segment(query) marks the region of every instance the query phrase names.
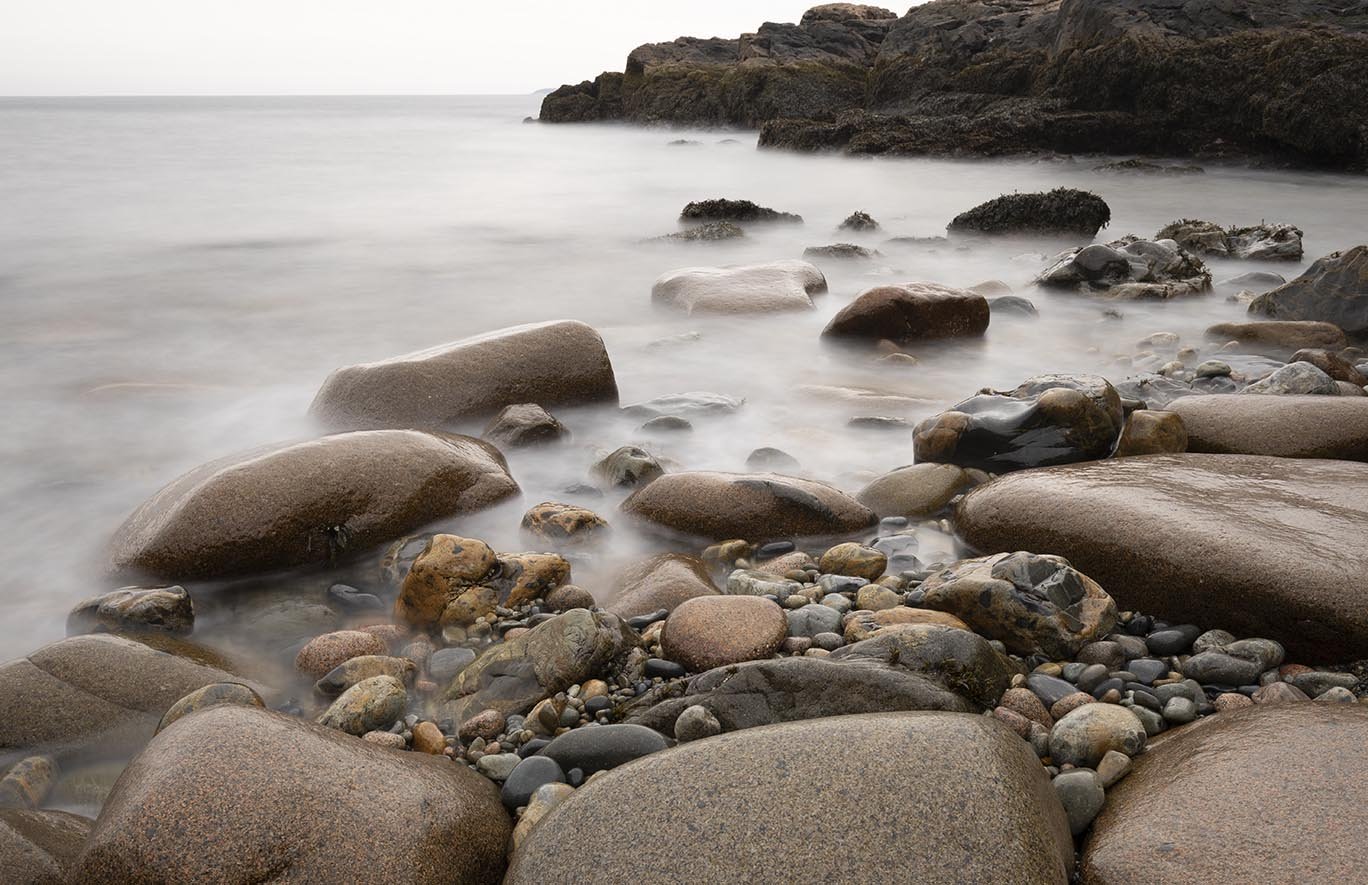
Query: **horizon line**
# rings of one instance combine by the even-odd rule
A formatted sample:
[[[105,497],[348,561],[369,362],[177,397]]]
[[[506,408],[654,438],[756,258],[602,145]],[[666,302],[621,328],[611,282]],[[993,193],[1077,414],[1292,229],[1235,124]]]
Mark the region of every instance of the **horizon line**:
[[[552,91],[557,87],[545,87],[537,90],[509,92],[298,92],[252,93],[207,92],[203,93],[0,93],[0,99],[112,98],[301,98],[436,97],[529,97]]]

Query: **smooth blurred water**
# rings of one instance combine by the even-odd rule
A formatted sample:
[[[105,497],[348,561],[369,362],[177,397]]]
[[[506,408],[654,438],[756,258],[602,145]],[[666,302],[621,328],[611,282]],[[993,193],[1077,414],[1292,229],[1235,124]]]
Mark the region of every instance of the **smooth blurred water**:
[[[798,457],[808,475],[856,489],[872,472],[911,462],[910,433],[851,430],[844,424],[852,415],[926,415],[987,385],[1006,387],[1040,371],[1101,371],[1118,381],[1129,372],[1111,361],[1149,332],[1173,330],[1195,345],[1211,322],[1240,319],[1245,308],[1215,295],[1178,303],[1113,305],[1028,290],[1040,247],[1003,241],[970,249],[896,250],[865,264],[820,263],[832,286],[811,314],[700,319],[653,310],[650,283],[672,267],[799,257],[804,246],[851,240],[874,246],[894,235],[938,236],[953,215],[999,193],[1078,185],[1104,195],[1116,216],[1101,238],[1152,233],[1175,217],[1200,217],[1226,224],[1278,220],[1303,226],[1309,258],[1364,240],[1362,178],[1213,168],[1203,176],[1131,177],[1094,174],[1090,163],[865,159],[757,152],[753,133],[693,133],[600,126],[523,125],[535,97],[0,100],[0,561],[0,660],[17,656],[62,635],[64,614],[75,600],[109,586],[100,575],[100,547],[120,520],[155,489],[195,464],[247,447],[316,433],[304,413],[321,380],[336,366],[386,357],[514,323],[561,318],[584,319],[605,335],[625,404],[674,391],[708,390],[746,398],[737,415],[698,421],[695,434],[649,446],[682,468],[740,469],[752,448],[775,445]],[[1040,305],[1040,321],[995,322],[983,343],[927,353],[916,368],[896,368],[818,346],[818,333],[831,315],[868,285],[918,279],[961,285],[1003,279]],[[516,529],[521,510],[580,479],[597,454],[636,439],[636,422],[602,411],[571,415],[576,437],[567,447],[511,459],[526,498],[461,527],[506,548],[522,548]],[[759,228],[740,243],[642,243],[672,230],[685,202],[715,196],[746,198],[805,216],[806,225]],[[855,208],[873,213],[885,230],[859,238],[834,229]],[[843,386],[891,394],[856,404],[832,389]],[[650,349],[649,341],[699,331],[698,341]],[[1214,268],[1217,279],[1257,267],[1228,264]],[[583,501],[613,518],[612,502]],[[1102,320],[1107,306],[1120,307],[1122,320]]]

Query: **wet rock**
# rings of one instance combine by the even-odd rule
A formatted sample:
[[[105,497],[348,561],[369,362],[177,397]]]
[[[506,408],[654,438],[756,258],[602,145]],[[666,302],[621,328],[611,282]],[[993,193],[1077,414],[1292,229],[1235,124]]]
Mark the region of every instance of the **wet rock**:
[[[526,713],[540,700],[603,673],[637,644],[636,634],[614,614],[576,609],[546,620],[526,633],[489,648],[457,675],[448,690],[447,714],[457,721],[463,721],[472,714],[487,709],[494,709],[506,715]]]
[[[1067,234],[1091,238],[1111,221],[1110,209],[1103,199],[1092,193],[1074,189],[1058,188],[1046,193],[1008,194],[993,199],[957,216],[947,227],[949,233],[1026,234]]]
[[[842,614],[838,609],[825,605],[806,605],[800,608],[786,612],[787,630],[789,636],[811,638],[823,633],[837,633],[841,630]]]
[[[1110,298],[1124,300],[1162,300],[1204,294],[1211,289],[1211,274],[1197,257],[1170,240],[1150,241],[1127,237],[1105,245],[1093,244],[1063,253],[1036,279],[1037,284],[1044,287],[1102,294]]]
[[[1255,705],[1309,701],[1310,697],[1304,692],[1292,685],[1282,682],[1275,682],[1261,686],[1251,695]]]
[[[511,811],[519,807],[527,805],[536,791],[549,784],[564,784],[566,774],[554,760],[545,756],[535,755],[528,757],[517,763],[504,779],[501,797],[504,805]]]
[[[340,429],[363,429],[383,427],[442,427],[494,415],[507,406],[534,402],[545,408],[606,402],[616,404],[619,396],[610,359],[598,333],[583,323],[565,320],[510,327],[376,362],[338,368],[324,381],[309,410],[323,424]]]
[[[609,487],[634,487],[646,484],[663,475],[664,470],[654,456],[637,446],[623,446],[606,456],[594,465],[593,474],[598,481]]]
[[[510,848],[515,852],[534,827],[552,810],[574,793],[574,788],[566,784],[554,782],[540,785],[527,800],[525,812],[519,817],[511,838]]]
[[[570,432],[561,422],[539,405],[532,403],[506,405],[485,427],[482,436],[496,445],[517,448],[550,443],[569,438]]]
[[[1223,228],[1216,224],[1205,221],[1184,219],[1167,225],[1155,235],[1155,239],[1172,239],[1188,250],[1198,254],[1249,260],[1279,260],[1300,261],[1303,254],[1302,240],[1303,232],[1293,225],[1277,223],[1272,224],[1264,223],[1255,226]]]
[[[487,443],[461,436],[404,429],[340,434],[306,442],[261,449],[206,464],[173,481],[135,511],[116,532],[108,550],[114,571],[177,580],[214,579],[330,561],[348,552],[361,551],[436,520],[482,509],[519,491],[501,454]]]
[[[682,665],[690,672],[700,672],[740,662],[771,657],[789,632],[784,610],[769,600],[754,596],[719,596],[690,598],[677,606],[666,621],[660,638],[663,656]]]
[[[1015,672],[1013,665],[982,636],[964,629],[940,624],[923,623],[889,628],[864,641],[854,642],[833,651],[829,659],[849,665],[880,664],[927,676],[980,708],[991,707],[1006,691]]]
[[[693,267],[671,271],[658,278],[652,288],[652,303],[683,311],[687,314],[710,314],[769,313],[779,311],[813,309],[812,295],[827,292],[827,281],[819,269],[806,261],[784,260],[769,263],[734,267]]]
[[[749,200],[737,200],[721,198],[690,202],[685,206],[680,215],[680,221],[716,221],[723,220],[742,223],[751,222],[779,222],[802,223],[802,216],[761,206]]]
[[[364,655],[352,658],[338,665],[315,683],[315,691],[326,697],[336,697],[363,680],[382,675],[393,677],[406,685],[412,685],[417,669],[415,663],[407,658],[381,655]]]
[[[540,755],[555,760],[565,772],[578,768],[587,776],[622,765],[635,759],[666,749],[670,743],[659,733],[643,726],[628,724],[612,724],[603,726],[574,729],[557,737],[540,751]]]
[[[321,680],[332,670],[352,658],[363,656],[382,656],[387,654],[388,649],[384,641],[369,633],[355,630],[344,630],[321,635],[307,643],[297,654],[295,660],[295,668],[311,680]]]
[[[1060,772],[1053,780],[1052,784],[1066,812],[1072,834],[1076,836],[1084,832],[1105,804],[1105,793],[1097,774],[1093,771],[1085,768]]]
[[[1114,453],[1114,457],[1122,457],[1149,454],[1171,454],[1182,453],[1188,450],[1188,437],[1182,417],[1178,412],[1142,409],[1138,409],[1128,414],[1121,438]]]
[[[293,881],[440,882],[497,883],[511,826],[492,784],[465,768],[422,753],[399,753],[290,717],[252,707],[222,706],[189,717],[158,735],[124,772],[96,822],[72,874],[76,881],[101,882],[232,880],[236,882]],[[149,841],[148,833],[175,833],[175,838]],[[367,838],[338,838],[339,833],[365,833]]]
[[[1172,404],[1171,409],[1181,416],[1188,431],[1189,449],[1195,452],[1276,456],[1290,458],[1325,458],[1368,461],[1368,402],[1357,398],[1333,396],[1232,396],[1214,395],[1187,397]]]
[[[764,570],[754,569],[736,569],[728,575],[724,592],[733,595],[760,596],[773,596],[783,600],[801,589],[801,583]]]
[[[1042,767],[1024,742],[1002,727],[980,717],[938,713],[903,713],[790,723],[692,742],[653,755],[648,762],[604,774],[581,788],[529,835],[511,861],[508,885],[574,880],[614,881],[767,881],[776,877],[776,858],[783,858],[784,868],[817,880],[892,880],[912,869],[925,882],[987,881],[1009,869],[1020,883],[1064,883],[1073,860],[1067,822]],[[910,779],[868,778],[869,773],[890,759],[919,758],[935,746],[937,760]],[[898,845],[896,852],[868,848],[854,852],[829,830],[832,820],[853,822],[867,846]],[[738,832],[747,832],[745,851],[686,851],[681,845],[732,845]],[[838,747],[841,753],[794,753],[793,747]],[[622,821],[633,820],[634,839],[621,839]],[[861,789],[830,790],[831,783],[857,783]],[[783,825],[755,829],[756,820],[783,821]],[[959,813],[942,814],[948,797]],[[599,846],[593,853],[576,850],[581,845]]]
[[[1342,576],[1368,571],[1361,536],[1368,523],[1368,466],[1354,462],[1201,454],[1143,456],[1018,473],[999,478],[970,492],[957,509],[957,525],[966,543],[978,550],[1050,549],[1105,587],[1122,608],[1164,612],[1175,621],[1224,625],[1239,635],[1267,636],[1283,643],[1296,660],[1352,660],[1368,655],[1368,620],[1361,590]]]
[[[18,885],[63,885],[69,881],[69,871],[83,844],[92,823],[87,818],[61,811],[41,811],[21,809],[0,809],[0,871],[4,872],[6,881]]]
[[[1301,276],[1271,291],[1257,297],[1249,306],[1249,312],[1274,319],[1329,322],[1351,335],[1368,334],[1368,245],[1360,245],[1348,250],[1332,253],[1315,261]]]
[[[1283,660],[1284,650],[1278,643],[1260,639],[1239,640],[1224,646],[1207,649],[1188,658],[1182,665],[1183,675],[1200,683],[1239,686],[1257,683],[1262,673],[1278,666]]]
[[[901,605],[897,607],[874,611],[854,611],[845,619],[844,638],[847,642],[853,643],[868,639],[887,629],[898,629],[905,625],[935,625],[965,630],[971,629],[963,621],[949,613],[928,609]]]
[[[694,705],[684,709],[675,720],[674,727],[674,734],[677,740],[681,742],[693,741],[715,736],[721,733],[722,727],[717,719],[707,708],[700,705]]]
[[[182,697],[208,684],[243,680],[229,672],[154,649],[145,644],[106,634],[69,637],[48,645],[24,657],[0,665],[0,707],[9,713],[0,719],[0,755],[43,752],[58,755],[94,745],[108,752],[136,746],[150,738],[161,716]]]
[[[741,238],[745,236],[744,229],[729,221],[716,221],[702,224],[655,238],[657,240],[673,240],[709,242]]]
[[[556,547],[573,547],[591,544],[601,539],[608,533],[609,527],[606,521],[592,510],[574,505],[555,502],[544,502],[528,510],[522,521],[523,530],[538,540]]]
[[[862,578],[868,581],[875,581],[885,573],[888,560],[884,553],[867,546],[850,542],[846,542],[832,547],[824,552],[819,561],[819,567],[822,573]]]
[[[478,592],[465,596],[493,577],[499,565],[496,553],[483,541],[446,534],[439,534],[432,537],[413,563],[404,579],[395,607],[396,622],[427,630],[433,629],[443,620],[449,623],[472,623],[479,615],[491,613],[498,595],[487,591],[481,599]],[[447,613],[448,608],[459,603],[464,614]]]
[[[329,603],[334,605],[340,610],[350,614],[359,614],[382,611],[387,608],[384,602],[374,594],[364,592],[354,587],[341,583],[331,585],[327,592],[327,599]]]
[[[838,229],[863,232],[876,231],[880,229],[879,223],[868,213],[861,211],[855,211],[838,225]]]
[[[668,436],[693,432],[693,425],[686,419],[671,415],[665,415],[649,419],[638,428],[641,432],[656,436]]]
[[[1119,394],[1103,377],[1090,375],[1045,375],[1032,378],[1010,392],[986,391],[959,403],[950,410],[921,422],[913,439],[917,461],[950,463],[994,473],[1103,458],[1110,455],[1123,429],[1123,413]]]
[[[991,316],[1015,318],[1038,318],[1039,312],[1034,303],[1023,297],[1009,294],[988,299]]]
[[[880,518],[892,516],[915,517],[934,515],[946,506],[958,494],[972,485],[972,479],[964,469],[952,464],[922,463],[896,469],[873,480],[856,495],[856,499],[874,512]]]
[[[1310,363],[1302,362],[1294,362],[1282,367],[1266,377],[1244,388],[1240,393],[1251,394],[1280,395],[1322,395],[1335,396],[1339,395],[1339,390],[1334,380],[1321,370]]]
[[[1289,362],[1306,362],[1313,365],[1337,381],[1343,381],[1358,387],[1368,386],[1368,377],[1358,370],[1353,363],[1336,353],[1322,349],[1302,349],[1293,354]]]
[[[1002,642],[1010,652],[1022,655],[1043,654],[1052,659],[1069,659],[1086,643],[1105,637],[1117,623],[1116,605],[1100,586],[1060,557],[1019,552],[966,560],[932,575],[921,585],[923,606],[952,613],[983,635]]]
[[[408,699],[403,683],[391,676],[382,675],[365,679],[343,692],[317,720],[319,724],[360,736],[370,731],[386,728],[402,717],[407,707]]]
[[[837,489],[815,481],[772,474],[735,474],[708,472],[687,472],[666,475],[633,493],[622,505],[622,510],[632,517],[683,533],[718,540],[740,538],[759,540],[775,537],[819,536],[852,533],[876,522],[873,513]]]
[[[718,591],[709,575],[707,565],[699,558],[685,554],[665,553],[638,562],[624,569],[617,582],[617,597],[605,608],[623,618],[631,618],[661,610],[671,611],[684,602],[697,597],[715,595]]]
[[[917,282],[900,285],[879,286],[866,290],[837,313],[822,332],[823,339],[872,344],[887,340],[901,346],[936,340],[982,336],[989,325],[990,313],[986,299],[978,293],[932,283]]]
[[[165,588],[124,588],[91,597],[77,604],[67,616],[67,635],[105,631],[120,633],[153,631],[185,636],[192,632],[194,624],[193,602],[184,587],[174,586]]]
[[[849,243],[838,243],[821,246],[806,247],[802,256],[806,259],[862,260],[882,257],[882,253],[877,250]]]
[[[250,686],[239,682],[221,682],[204,686],[186,695],[172,705],[161,718],[156,728],[158,733],[183,717],[199,710],[218,705],[232,704],[264,708],[266,705],[260,694]]]
[[[1116,704],[1094,703],[1080,706],[1056,722],[1050,734],[1050,756],[1055,764],[1070,764],[1080,767],[1095,768],[1108,752],[1115,751],[1130,757],[1136,756],[1146,745],[1146,733],[1140,721],[1127,709]]]
[[[1343,331],[1332,324],[1312,321],[1276,321],[1233,323],[1224,323],[1211,326],[1206,331],[1206,338],[1218,341],[1235,341],[1258,352],[1279,356],[1283,356],[1303,348],[1325,348],[1339,350],[1347,345],[1347,340]]]
[[[1368,762],[1364,744],[1368,728],[1368,709],[1355,705],[1292,704],[1259,707],[1212,716],[1172,734],[1133,760],[1131,774],[1109,790],[1106,807],[1095,821],[1081,858],[1082,880],[1090,885],[1129,881],[1165,883],[1196,882],[1354,880],[1362,866],[1359,848],[1343,836],[1342,826],[1355,826],[1363,818],[1365,779],[1358,774]],[[1196,832],[1207,845],[1277,846],[1277,850],[1186,850]]]

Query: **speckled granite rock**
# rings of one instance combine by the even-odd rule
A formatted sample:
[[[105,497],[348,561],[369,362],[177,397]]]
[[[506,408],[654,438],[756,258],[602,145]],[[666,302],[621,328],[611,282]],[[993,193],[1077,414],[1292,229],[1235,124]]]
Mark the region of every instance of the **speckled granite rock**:
[[[1065,815],[1037,758],[1015,734],[984,717],[942,713],[899,713],[787,723],[683,744],[624,765],[588,783],[554,810],[526,838],[511,860],[508,885],[540,885],[547,881],[753,883],[789,882],[797,870],[805,880],[850,882],[903,881],[915,870],[916,881],[933,884],[1000,880],[1007,870],[1016,884],[1066,883],[1074,859]],[[871,776],[890,760],[932,760],[905,777]],[[794,747],[840,747],[840,752],[792,753]],[[632,821],[633,839],[621,838],[623,821]]]
[[[665,553],[628,565],[617,580],[617,597],[605,608],[625,619],[662,610],[672,610],[687,599],[719,593],[704,562],[697,557],[678,553]]]
[[[691,672],[702,672],[716,667],[770,657],[787,636],[787,620],[782,608],[770,600],[755,596],[717,595],[686,600],[669,615],[660,636],[663,656],[682,665]]]
[[[1230,454],[1264,455],[1297,458],[1323,458],[1368,461],[1368,398],[1314,395],[1258,396],[1209,395],[1182,397],[1172,403],[1168,408],[1181,416],[1188,431],[1188,446],[1191,451]]]

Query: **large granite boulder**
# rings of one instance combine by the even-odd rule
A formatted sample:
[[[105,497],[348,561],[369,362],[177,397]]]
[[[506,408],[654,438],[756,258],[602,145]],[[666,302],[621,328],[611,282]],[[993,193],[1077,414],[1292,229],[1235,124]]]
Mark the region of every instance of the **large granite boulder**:
[[[648,523],[688,535],[717,540],[735,539],[762,540],[800,536],[828,536],[856,532],[876,522],[875,514],[838,489],[816,481],[774,474],[736,474],[712,472],[686,472],[664,475],[631,495],[622,505],[623,512]]]
[[[1345,251],[1332,253],[1315,261],[1302,275],[1271,291],[1256,297],[1249,307],[1249,312],[1275,319],[1329,322],[1353,336],[1368,335],[1368,245],[1361,245]]]
[[[1267,637],[1281,641],[1295,660],[1344,662],[1368,656],[1368,591],[1358,578],[1368,572],[1368,548],[1361,542],[1368,525],[1368,466],[1357,462],[1206,454],[1144,456],[1017,472],[970,491],[957,508],[957,524],[965,542],[979,551],[1050,550],[1101,584],[1122,608],[1150,612],[1171,622],[1219,626],[1237,635]]]
[[[1058,188],[1045,193],[1016,193],[1003,195],[979,205],[955,217],[946,228],[952,233],[1074,235],[1091,238],[1112,219],[1107,202],[1095,194],[1075,189]]]
[[[626,619],[663,610],[670,611],[687,600],[701,596],[713,595],[719,592],[710,575],[706,563],[692,555],[676,553],[663,553],[632,564],[625,568],[617,580],[616,597],[606,605],[606,609]]]
[[[1249,260],[1277,260],[1300,261],[1303,254],[1302,231],[1293,225],[1277,223],[1262,223],[1254,226],[1224,228],[1214,223],[1200,220],[1183,219],[1167,225],[1155,235],[1155,240],[1172,239],[1187,250],[1198,254]]]
[[[215,667],[155,649],[143,643],[105,633],[67,638],[48,645],[29,655],[0,665],[0,708],[8,712],[0,720],[0,765],[8,758],[38,752],[62,754],[97,745],[110,751],[139,745],[153,734],[162,715],[182,697],[206,685],[227,681],[246,682],[238,676]]]
[[[114,571],[174,581],[218,579],[322,563],[399,538],[431,522],[484,508],[519,492],[502,455],[489,443],[463,436],[405,429],[345,433],[287,445],[260,449],[206,464],[173,481],[138,508],[118,529],[110,543],[109,554]]]
[[[91,820],[67,812],[3,809],[0,813],[0,878],[9,885],[68,885],[71,865],[79,853],[91,826]]]
[[[1314,395],[1252,396],[1209,395],[1183,397],[1170,404],[1169,410],[1181,416],[1188,435],[1188,450],[1195,452],[1275,456],[1289,458],[1321,458],[1368,461],[1368,398]]]
[[[1164,300],[1208,293],[1211,289],[1211,275],[1199,258],[1172,240],[1146,241],[1131,236],[1106,244],[1093,244],[1061,253],[1035,280],[1042,287],[1100,295],[1119,300]]]
[[[510,404],[536,403],[544,408],[597,403],[618,404],[618,392],[611,362],[598,332],[578,321],[554,321],[502,329],[389,359],[336,369],[326,380],[314,400],[309,412],[326,425],[338,429],[444,427],[491,417]]]
[[[73,881],[111,883],[212,881],[230,883],[285,882],[450,883],[499,883],[511,826],[494,785],[467,768],[424,753],[400,753],[295,718],[253,707],[216,706],[179,720],[156,737],[119,777],[73,870]]]
[[[446,711],[454,721],[461,722],[486,709],[494,709],[506,715],[526,713],[540,700],[589,679],[603,676],[640,642],[635,633],[620,617],[606,612],[572,609],[538,625],[526,633],[490,647],[457,675],[447,690]]]
[[[931,885],[1008,879],[1021,885],[1068,882],[1074,853],[1064,813],[1040,764],[1025,742],[1001,725],[984,717],[949,713],[897,713],[788,723],[686,743],[621,766],[580,788],[529,833],[511,860],[508,885],[536,885],[550,881],[589,881],[609,883],[668,882],[902,881],[911,877]],[[631,821],[632,839],[622,839],[623,821]]]
[[[921,421],[914,433],[914,453],[919,462],[947,463],[997,473],[1034,467],[1105,458],[1111,454],[1124,427],[1123,407],[1117,391],[1100,375],[1043,375],[1029,379],[1010,392],[984,391],[955,405],[952,409]]]
[[[991,318],[987,300],[979,293],[932,283],[916,282],[902,285],[883,285],[866,290],[834,316],[822,332],[823,339],[870,344],[886,341],[903,346],[929,341],[983,336]]]
[[[658,278],[651,289],[654,303],[682,311],[690,315],[697,313],[766,313],[790,310],[808,310],[813,308],[812,295],[827,292],[827,282],[820,270],[808,262],[790,259],[762,264],[733,267],[692,267],[671,271]]]
[[[1146,882],[1158,885],[1198,882],[1356,882],[1363,878],[1362,852],[1352,835],[1368,829],[1368,708],[1358,704],[1286,703],[1255,706],[1206,718],[1159,741],[1133,760],[1130,775],[1108,790],[1106,804],[1084,846],[1081,859],[1082,882],[1093,885]]]

